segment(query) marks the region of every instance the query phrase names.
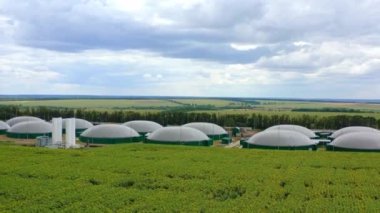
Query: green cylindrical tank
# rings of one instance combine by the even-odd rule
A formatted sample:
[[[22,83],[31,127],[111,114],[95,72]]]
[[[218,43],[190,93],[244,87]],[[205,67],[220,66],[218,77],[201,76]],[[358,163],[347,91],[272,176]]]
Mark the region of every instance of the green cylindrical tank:
[[[238,133],[239,134],[241,132],[240,127],[234,127],[232,130],[232,136],[236,137]]]
[[[221,142],[222,140],[222,144],[230,144],[232,141],[233,140],[229,137],[226,137],[222,138]]]

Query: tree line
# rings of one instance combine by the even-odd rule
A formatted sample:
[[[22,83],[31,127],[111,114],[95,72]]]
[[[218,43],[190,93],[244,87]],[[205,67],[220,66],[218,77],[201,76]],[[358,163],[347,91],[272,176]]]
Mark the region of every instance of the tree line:
[[[337,112],[354,113],[359,113],[364,112],[364,111],[356,109],[340,108],[295,108],[297,109],[292,109],[292,111],[297,112]]]
[[[171,111],[153,112],[142,112],[121,110],[109,111],[100,111],[84,109],[41,107],[4,106],[3,106],[0,106],[0,120],[6,120],[16,116],[26,115],[39,117],[45,120],[50,120],[54,117],[73,117],[85,119],[94,122],[110,122],[121,123],[132,120],[149,120],[157,122],[163,125],[180,125],[192,122],[208,122],[215,123],[221,126],[229,126],[251,127],[254,129],[265,129],[271,126],[279,124],[294,124],[304,126],[313,129],[337,129],[349,126],[367,126],[376,128],[380,128],[380,119],[371,116],[353,115],[318,115],[304,114],[300,115],[280,114],[267,114],[264,112],[256,112],[249,114],[229,114],[214,112]]]

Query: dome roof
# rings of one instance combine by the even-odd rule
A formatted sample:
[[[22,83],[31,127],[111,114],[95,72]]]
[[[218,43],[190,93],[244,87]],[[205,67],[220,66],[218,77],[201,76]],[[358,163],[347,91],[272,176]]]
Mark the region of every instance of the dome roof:
[[[12,127],[13,126],[18,123],[29,121],[44,121],[41,119],[36,117],[30,116],[18,116],[20,117],[15,117],[10,119],[6,121],[7,124]]]
[[[202,122],[191,122],[193,123],[189,123],[182,126],[187,127],[189,127],[194,128],[198,130],[199,130],[207,135],[211,136],[212,135],[221,135],[228,134],[223,128],[217,125],[212,123]]]
[[[142,120],[137,120],[133,121],[130,121],[123,124],[124,125],[131,128],[140,133],[150,133],[158,129],[162,128],[162,125],[161,125],[157,123],[152,121]]]
[[[379,150],[380,152],[380,132],[352,132],[340,136],[330,143],[329,145],[334,147],[346,149],[368,150]]]
[[[268,128],[265,130],[284,130],[295,131],[300,133],[303,134],[309,138],[314,138],[318,136],[314,133],[314,132],[307,128],[297,125],[291,125],[288,124],[284,125],[276,125]]]
[[[86,120],[78,118],[75,118],[75,129],[87,129],[94,126],[93,124]],[[66,120],[69,118],[66,118],[62,120],[62,125],[63,129],[66,129],[66,124],[65,126]]]
[[[286,130],[278,130],[276,131],[272,130],[269,130],[258,133],[248,139],[247,143],[255,145],[263,146],[284,147],[292,147],[309,146],[317,144],[305,135],[298,132]]]
[[[340,137],[340,136],[348,133],[357,132],[379,132],[378,130],[370,127],[360,126],[352,126],[350,127],[346,127],[338,130],[333,133],[330,137],[332,138],[336,138]]]
[[[45,121],[28,121],[24,122],[18,123],[9,128],[8,130],[8,133],[12,133],[31,134],[38,134],[51,133],[52,131],[52,124]]]
[[[196,129],[188,127],[184,127],[182,126],[180,127],[164,127],[157,130],[150,134],[149,135],[147,139],[150,140],[154,141],[173,142],[188,142],[203,141],[210,140],[209,137],[202,132]]]
[[[118,124],[102,124],[100,125],[94,126],[86,130],[80,135],[81,137],[92,138],[128,138],[139,137],[140,135],[134,130],[126,126],[125,126]]]
[[[0,121],[0,130],[6,130],[10,128],[10,127],[6,122],[2,121]]]

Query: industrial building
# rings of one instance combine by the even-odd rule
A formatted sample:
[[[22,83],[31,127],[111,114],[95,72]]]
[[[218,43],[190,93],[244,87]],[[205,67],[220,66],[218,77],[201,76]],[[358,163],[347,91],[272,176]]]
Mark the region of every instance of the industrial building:
[[[36,117],[30,116],[17,116],[19,117],[15,117],[10,119],[5,122],[11,127],[17,124],[22,122],[33,121],[45,121],[41,119]]]
[[[125,143],[137,142],[141,141],[141,136],[134,130],[126,126],[118,124],[103,124],[95,126],[94,126],[84,131],[80,136],[80,141],[88,143],[108,144]]]
[[[347,133],[338,137],[332,142],[327,146],[327,150],[332,151],[379,151],[380,153],[380,132],[376,132],[372,131],[373,132],[355,132]]]
[[[80,136],[81,133],[85,131],[85,130],[94,126],[92,123],[86,120],[78,118],[75,118],[75,132],[77,137]],[[65,134],[66,130],[66,121],[69,119],[67,118],[63,119],[62,120],[63,131]]]
[[[155,122],[146,120],[133,120],[135,121],[130,121],[123,124],[124,125],[133,129],[139,133],[141,135],[146,135],[147,133],[151,133],[158,129],[163,128],[163,126]]]
[[[330,137],[333,140],[343,135],[348,133],[359,132],[373,132],[377,133],[380,131],[378,130],[370,127],[360,126],[349,126],[351,127],[346,127],[338,130],[333,133]]]
[[[221,140],[222,138],[229,137],[229,136],[225,129],[217,125],[212,123],[202,122],[191,122],[193,123],[189,123],[182,126],[187,127],[189,127],[194,128],[202,132],[207,135],[207,136],[213,140]]]
[[[319,137],[314,133],[314,132],[309,129],[302,126],[296,125],[282,124],[284,125],[276,125],[268,128],[264,131],[281,130],[285,130],[298,132],[308,137],[308,138],[315,139]]]
[[[0,135],[6,134],[7,131],[10,127],[6,122],[2,121],[0,121]]]
[[[45,121],[28,121],[24,122],[18,123],[10,127],[7,132],[7,137],[14,138],[18,138],[33,139],[39,136],[51,136],[52,130],[52,124]]]
[[[270,131],[264,131],[256,134],[251,137],[246,141],[243,140],[240,142],[243,148],[253,148],[268,149],[291,150],[317,150],[317,142],[313,141],[308,137],[298,132],[286,130],[274,130]]]
[[[196,129],[188,127],[180,126],[176,126],[178,127],[164,127],[157,130],[150,134],[149,135],[146,140],[146,143],[161,144],[169,144],[201,146],[208,146],[212,145],[212,141],[207,135],[200,131]]]

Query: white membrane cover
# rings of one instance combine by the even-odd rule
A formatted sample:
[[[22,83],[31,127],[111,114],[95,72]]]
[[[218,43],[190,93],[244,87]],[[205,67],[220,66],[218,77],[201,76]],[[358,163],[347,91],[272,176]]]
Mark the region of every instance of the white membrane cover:
[[[134,121],[130,121],[123,124],[124,125],[129,127],[137,131],[137,132],[144,133],[149,133],[153,132],[158,129],[162,128],[162,125],[161,125],[157,123],[152,121],[142,120],[136,120]]]
[[[303,134],[294,131],[284,130],[271,131],[267,130],[269,131],[264,131],[256,134],[250,138],[246,141],[250,144],[265,146],[287,147],[293,147],[306,146],[315,145],[316,143],[317,142],[313,141],[308,137]]]
[[[126,138],[137,137],[141,136],[134,130],[126,126],[118,124],[102,124],[100,125],[94,126],[84,131],[84,132],[80,135],[84,137],[95,138]]]
[[[217,125],[212,123],[202,122],[191,122],[193,123],[189,123],[182,126],[187,127],[189,127],[197,129],[201,131],[207,135],[220,135],[227,134],[227,132],[221,127]]]
[[[276,125],[268,128],[265,130],[284,130],[295,131],[305,135],[306,136],[310,138],[314,138],[318,136],[314,133],[314,132],[307,128],[297,125],[283,124],[285,125]]]
[[[200,131],[196,129],[188,127],[181,127],[177,126],[179,127],[165,127],[157,130],[152,133],[148,136],[148,140],[158,141],[169,142],[186,142],[201,141],[210,140],[207,135]]]
[[[376,132],[351,132],[353,133],[349,133],[342,135],[334,140],[334,141],[330,143],[331,146],[335,146],[335,147],[351,149],[366,150],[380,150],[380,133]]]

